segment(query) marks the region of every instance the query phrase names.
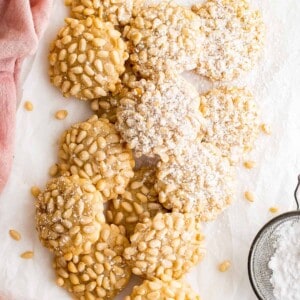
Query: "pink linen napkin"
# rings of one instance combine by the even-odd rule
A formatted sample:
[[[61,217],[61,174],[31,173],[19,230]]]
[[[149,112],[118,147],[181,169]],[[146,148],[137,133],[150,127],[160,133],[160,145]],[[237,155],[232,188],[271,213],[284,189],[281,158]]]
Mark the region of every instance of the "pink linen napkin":
[[[39,39],[45,28],[49,18],[52,0],[0,0],[0,193],[8,179],[11,167],[13,155],[13,148],[15,124],[15,118],[17,101],[19,76],[23,59],[30,55],[34,54],[37,48]]]

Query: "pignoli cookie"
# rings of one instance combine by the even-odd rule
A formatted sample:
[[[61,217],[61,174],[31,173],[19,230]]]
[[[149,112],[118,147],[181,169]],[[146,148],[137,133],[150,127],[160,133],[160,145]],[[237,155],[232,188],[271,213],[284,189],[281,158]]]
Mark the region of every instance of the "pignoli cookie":
[[[75,124],[69,129],[64,132],[60,140],[59,161],[59,168],[61,173],[72,174],[76,174],[83,178],[90,179],[95,186],[103,195],[105,200],[116,198],[119,194],[123,194],[129,181],[134,175],[133,169],[134,165],[134,161],[131,150],[127,149],[126,144],[121,142],[120,137],[114,126],[106,119],[100,119],[96,116],[93,116],[85,122]]]
[[[204,137],[204,141],[216,145],[221,151],[223,155],[230,158],[231,163],[236,163],[243,158],[243,155],[253,149],[255,141],[259,133],[260,120],[259,119],[259,111],[258,106],[250,92],[244,88],[239,88],[235,87],[229,88],[224,87],[222,88],[212,90],[201,96],[201,102],[200,109],[207,122],[207,129]]]
[[[133,8],[134,4],[138,5],[141,0],[69,0],[66,4],[71,7],[71,16],[78,19],[84,19],[90,16],[95,16],[110,22],[116,26],[123,26],[129,23],[132,16]]]
[[[156,278],[152,280],[146,280],[140,285],[134,287],[132,292],[130,296],[125,297],[125,300],[184,300],[200,300],[200,296],[195,293],[189,284],[182,280],[172,280],[168,282],[164,282]]]
[[[130,149],[134,149],[137,156],[146,155],[152,157],[158,155],[162,159],[167,159],[167,152],[172,151],[178,147],[186,145],[187,141],[195,140],[198,135],[201,135],[204,124],[204,120],[198,108],[200,104],[200,98],[193,86],[182,78],[177,76],[169,77],[162,77],[154,81],[143,79],[139,81],[139,87],[134,88],[134,92],[130,91],[125,97],[121,99],[120,104],[117,110],[117,119],[116,128],[119,130],[122,137],[128,144]]]
[[[130,237],[131,245],[124,250],[124,256],[132,270],[134,274],[142,276],[148,279],[158,278],[164,281],[170,281],[173,279],[179,279],[201,260],[204,254],[204,250],[202,244],[203,236],[200,230],[200,224],[196,222],[193,214],[183,214],[174,212],[172,213],[158,213],[152,218],[144,219],[143,222],[137,224],[135,228],[134,234]]]
[[[118,225],[123,225],[126,229],[127,237],[132,234],[137,223],[143,221],[143,219],[153,217],[159,212],[165,212],[165,210],[158,200],[158,194],[154,188],[154,185],[156,181],[156,172],[155,168],[148,167],[144,167],[139,170],[135,171],[135,174],[128,185],[124,194],[113,200],[109,204],[106,216],[108,222]]]
[[[57,276],[57,284],[65,288],[74,295],[76,299],[84,300],[97,299],[113,299],[127,284],[131,276],[131,272],[122,255],[124,248],[130,244],[119,227],[112,225],[104,224],[101,230],[99,239],[92,247],[90,253],[71,257],[67,256],[60,256],[55,258],[54,262],[54,266]]]
[[[157,181],[156,188],[159,193],[159,200],[165,208],[184,213],[192,213],[202,221],[207,221],[212,220],[230,204],[234,194],[234,181],[235,177],[234,169],[227,158],[222,156],[221,151],[213,145],[208,143],[202,143],[198,140],[191,143],[180,152],[170,156],[169,161],[165,162],[162,161],[158,163]]]
[[[260,12],[251,9],[247,0],[208,0],[201,4],[192,6],[192,11],[196,13],[201,19],[201,23],[200,30],[204,32],[206,37],[202,44],[202,50],[199,57],[198,67],[196,68],[196,72],[213,80],[222,81],[229,81],[234,79],[246,71],[250,71],[258,60],[261,54],[264,43],[265,31],[265,27]]]
[[[120,76],[125,70],[124,62],[128,57],[125,43],[121,37],[121,33],[115,29],[112,23],[101,21],[99,18],[89,17],[87,19],[81,20],[66,18],[66,24],[59,32],[55,41],[51,44],[49,58],[50,65],[49,72],[51,82],[60,89],[65,97],[73,96],[82,100],[89,100],[109,95],[107,94],[116,90],[116,86],[120,81]]]
[[[101,194],[90,181],[86,179],[82,179],[75,175],[71,177],[60,177],[52,179],[48,182],[45,190],[39,194],[36,200],[36,228],[38,232],[41,243],[56,254],[59,255],[65,254],[71,257],[83,253],[89,253],[91,246],[97,240],[104,222],[103,205],[103,200]]]
[[[142,7],[124,30],[123,35],[127,37],[129,41],[130,62],[133,64],[133,70],[145,77],[149,77],[158,72],[164,72],[168,70],[178,73],[196,68],[197,62],[197,58],[202,50],[202,41],[204,37],[201,33],[200,29],[200,18],[189,9],[178,5],[171,1],[161,1],[158,3]]]

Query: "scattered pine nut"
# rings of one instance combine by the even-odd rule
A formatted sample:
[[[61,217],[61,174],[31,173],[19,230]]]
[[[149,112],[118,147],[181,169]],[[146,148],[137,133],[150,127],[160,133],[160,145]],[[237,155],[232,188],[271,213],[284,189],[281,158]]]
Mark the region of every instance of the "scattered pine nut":
[[[262,124],[261,125],[261,130],[264,134],[269,135],[271,134],[271,129],[269,125],[264,123]]]
[[[64,120],[68,115],[68,111],[66,110],[60,110],[55,113],[55,118],[59,120]]]
[[[40,187],[34,186],[32,186],[31,189],[31,193],[35,198],[38,197],[38,196],[41,192],[42,191],[38,188]]]
[[[255,167],[255,165],[256,165],[254,161],[245,161],[244,163],[244,167],[247,169],[251,169]]]
[[[253,193],[249,192],[251,191],[246,191],[244,194],[245,199],[250,202],[254,202],[254,197]]]
[[[48,172],[51,177],[57,176],[56,175],[58,172],[58,166],[59,165],[55,164],[53,165],[49,168],[49,172]]]
[[[29,111],[33,111],[33,107],[34,108],[32,103],[30,101],[26,101],[24,104],[24,106],[25,110]]]
[[[13,239],[17,241],[19,241],[21,239],[21,235],[18,231],[11,229],[10,231],[9,229],[9,234],[11,237]]]
[[[225,272],[230,268],[231,264],[228,260],[225,261],[219,264],[218,268],[220,272]]]
[[[34,254],[33,251],[27,251],[23,253],[19,256],[24,259],[29,259],[33,258]]]
[[[276,207],[270,207],[269,210],[270,212],[275,214],[276,213],[277,213],[279,209]]]

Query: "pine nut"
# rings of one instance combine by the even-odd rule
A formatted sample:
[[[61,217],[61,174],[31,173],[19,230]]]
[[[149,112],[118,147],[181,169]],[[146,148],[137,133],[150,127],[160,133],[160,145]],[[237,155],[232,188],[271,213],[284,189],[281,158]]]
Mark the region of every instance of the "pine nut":
[[[34,107],[32,103],[33,102],[27,101],[24,103],[24,106],[25,110],[29,111],[33,111]]]
[[[278,207],[271,207],[270,206],[269,211],[274,214],[278,212],[279,211]]]
[[[33,258],[34,254],[32,251],[25,251],[27,252],[24,252],[19,256],[24,259],[29,259]]]
[[[247,169],[251,169],[255,167],[255,162],[253,161],[245,161],[244,163],[244,167]]]
[[[18,231],[12,229],[8,231],[10,232],[9,233],[11,237],[11,238],[17,241],[19,241],[21,239],[21,235]]]
[[[250,202],[254,202],[254,196],[252,192],[248,191],[247,190],[244,194],[245,199]]]
[[[227,260],[219,264],[218,268],[220,272],[224,272],[228,271],[229,267],[230,269],[231,263]]]
[[[66,110],[60,110],[55,113],[55,118],[59,120],[63,120],[67,117],[68,113],[68,111]]]
[[[32,196],[36,198],[37,197],[38,197],[41,192],[42,191],[38,188],[40,187],[34,186],[32,187],[31,188],[31,192]]]

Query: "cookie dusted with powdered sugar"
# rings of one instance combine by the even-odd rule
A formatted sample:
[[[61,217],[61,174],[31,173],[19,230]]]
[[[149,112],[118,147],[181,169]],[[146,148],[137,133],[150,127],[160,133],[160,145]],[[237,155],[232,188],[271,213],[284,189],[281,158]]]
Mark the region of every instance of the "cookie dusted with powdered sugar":
[[[139,82],[139,86],[129,92],[125,97],[121,99],[119,108],[117,110],[117,121],[116,126],[122,137],[128,144],[131,149],[134,149],[137,156],[145,155],[153,157],[158,154],[163,160],[167,159],[167,151],[174,151],[180,146],[184,146],[188,141],[195,140],[197,136],[202,134],[204,125],[204,120],[199,110],[200,98],[195,88],[189,83],[182,78],[174,75],[172,78],[163,76],[158,79],[152,81],[143,79]]]
[[[95,186],[102,194],[105,200],[115,199],[120,194],[124,193],[126,187],[130,180],[134,175],[133,169],[134,165],[134,161],[132,151],[128,149],[125,143],[121,142],[121,139],[113,124],[106,119],[102,119],[94,116],[86,121],[72,125],[70,129],[66,130],[61,137],[60,141],[59,156],[59,169],[62,174],[74,174],[78,175],[82,178],[90,179]]]
[[[200,30],[204,32],[206,37],[203,42],[198,64],[196,72],[213,80],[222,81],[229,81],[234,79],[246,71],[250,71],[258,60],[261,54],[265,38],[265,26],[260,12],[250,8],[248,1],[244,0],[209,0],[201,4],[192,6],[192,10],[201,18],[201,23]]]
[[[153,218],[146,219],[142,222],[137,224],[135,228],[134,234],[130,237],[131,245],[125,249],[123,254],[134,274],[139,275],[148,279],[152,279],[157,278],[167,282],[172,280],[180,278],[185,274],[202,259],[204,255],[203,242],[203,236],[200,229],[200,224],[196,221],[194,214],[183,214],[175,212],[171,213],[159,213]]]
[[[233,164],[238,162],[242,158],[244,154],[252,150],[256,139],[259,133],[259,129],[260,123],[258,106],[252,95],[247,89],[234,87],[230,88],[223,87],[221,88],[212,90],[201,96],[201,102],[200,109],[207,122],[207,129],[204,137],[204,141],[216,145],[221,151],[224,156],[228,157]]]
[[[131,271],[122,255],[124,248],[130,244],[121,229],[114,225],[104,224],[101,230],[99,238],[93,245],[89,253],[70,257],[66,256],[59,256],[54,259],[54,266],[57,276],[57,284],[63,287],[73,294],[75,298],[80,300],[95,299],[112,299],[123,290],[131,278]]]
[[[66,177],[62,176],[49,181],[44,191],[40,193],[36,200],[36,228],[38,232],[41,243],[56,254],[59,255],[65,254],[72,257],[81,253],[87,253],[91,250],[91,245],[99,238],[100,230],[104,223],[103,204],[103,199],[100,193],[90,181],[86,179],[82,179],[77,176]]]
[[[223,157],[221,151],[213,145],[208,143],[202,143],[198,140],[191,143],[179,152],[171,156],[169,160],[165,162],[159,162],[158,167],[156,188],[159,193],[159,200],[165,208],[185,213],[192,213],[202,221],[213,220],[219,214],[229,205],[234,194],[234,169],[227,158]]]
[[[134,71],[140,73],[143,77],[148,77],[159,72],[164,72],[168,69],[178,73],[196,68],[197,62],[197,58],[202,50],[203,36],[200,31],[200,18],[189,9],[178,5],[171,1],[163,1],[156,4],[151,4],[143,7],[125,28],[123,34],[128,38],[129,42],[130,61],[133,65]]]
[[[174,280],[167,282],[162,281],[158,279],[154,279],[152,280],[146,280],[140,285],[134,287],[132,292],[130,296],[125,297],[125,300],[150,300],[148,299],[155,300],[200,300],[200,296],[196,294],[193,290],[190,285],[183,280]]]
[[[66,18],[66,24],[59,32],[55,41],[51,44],[49,58],[50,67],[49,74],[51,82],[58,88],[59,88],[65,97],[73,96],[82,100],[89,100],[108,95],[108,93],[116,91],[116,86],[120,81],[120,76],[125,70],[125,61],[128,57],[125,43],[121,37],[121,33],[115,29],[112,23],[108,22],[104,22],[97,18],[88,17],[87,19],[81,20]]]
[[[168,211],[158,202],[158,194],[154,187],[156,180],[156,169],[153,167],[143,167],[135,172],[134,176],[129,183],[124,194],[115,199],[110,202],[106,214],[107,222],[119,225],[123,225],[126,229],[127,236],[130,236],[134,231],[136,224],[146,218],[154,217],[159,212],[164,212]]]

